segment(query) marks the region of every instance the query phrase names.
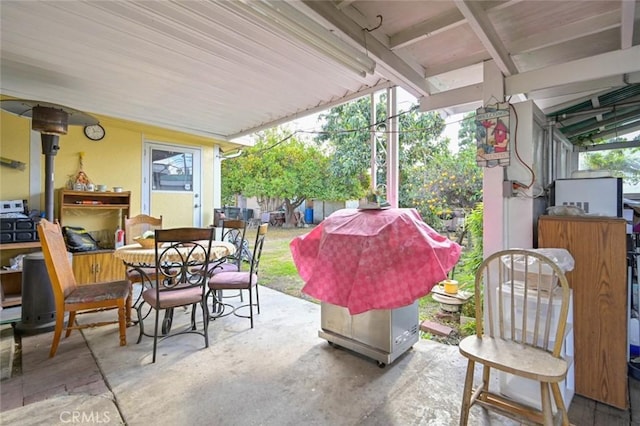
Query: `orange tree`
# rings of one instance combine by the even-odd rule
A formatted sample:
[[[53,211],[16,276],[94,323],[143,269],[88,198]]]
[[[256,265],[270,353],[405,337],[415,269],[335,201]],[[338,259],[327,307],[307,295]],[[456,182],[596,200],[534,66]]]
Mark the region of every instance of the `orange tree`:
[[[283,208],[285,212],[285,222],[287,226],[294,224],[294,211],[307,199],[325,199],[330,194],[335,196],[341,186],[339,180],[332,176],[328,168],[329,158],[313,144],[308,144],[281,128],[273,128],[259,134],[255,145],[244,150],[241,156],[222,162],[222,193],[224,202],[230,202],[235,194],[241,194],[248,197],[256,197],[262,211],[267,212]]]
[[[377,150],[379,157],[377,161],[379,165],[377,179],[377,184],[384,184],[386,180],[386,170],[384,166],[386,151],[384,140],[387,113],[386,108],[386,96],[382,95],[376,106],[378,123],[371,125],[371,111],[369,99],[365,97],[333,108],[321,117],[323,121],[323,132],[315,139],[330,156],[330,169],[332,173],[341,177],[344,182],[363,183],[362,176],[368,176],[371,163],[371,131],[381,138]],[[424,190],[419,200],[414,190],[416,186],[423,186],[423,180],[414,176],[425,167],[433,161],[448,152],[448,140],[439,138],[444,126],[444,120],[436,113],[420,113],[415,106],[407,111],[401,112],[398,117],[400,186],[399,199],[399,207],[417,207],[423,215],[427,211],[423,208]]]
[[[442,228],[443,221],[452,217],[455,209],[461,209],[467,212],[471,211],[482,198],[482,170],[476,165],[475,158],[476,151],[474,142],[475,134],[475,127],[472,114],[462,122],[459,134],[457,153],[447,149],[432,149],[426,161],[415,163],[411,166],[410,172],[405,174],[406,179],[401,188],[405,202],[418,208],[426,221],[436,228]],[[448,147],[450,141],[443,139],[440,144]]]

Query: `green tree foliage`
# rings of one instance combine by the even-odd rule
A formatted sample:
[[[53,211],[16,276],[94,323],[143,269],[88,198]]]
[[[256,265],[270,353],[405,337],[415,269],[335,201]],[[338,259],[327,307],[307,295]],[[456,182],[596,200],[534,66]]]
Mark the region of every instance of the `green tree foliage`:
[[[475,120],[475,111],[464,116],[463,120],[460,123],[460,127],[458,133],[458,144],[459,150],[464,150],[468,148],[472,149],[474,152],[476,149],[476,145],[477,133],[478,129]]]
[[[593,170],[611,170],[615,176],[624,178],[626,182],[637,184],[640,180],[640,148],[626,148],[604,151],[587,152],[583,154],[583,160],[586,168]],[[607,142],[625,142],[626,138],[619,138],[609,141],[598,141],[602,143]]]
[[[476,204],[469,215],[467,216],[466,225],[469,236],[470,248],[465,254],[462,262],[463,268],[467,270],[472,274],[478,269],[484,258],[483,251],[483,203],[481,202]]]
[[[253,147],[246,149],[240,157],[226,160],[222,163],[223,195],[225,201],[230,199],[233,194],[241,194],[248,197],[256,196],[262,211],[272,211],[284,206],[286,224],[293,224],[294,210],[308,198],[322,198],[326,195],[328,178],[328,159],[317,147],[306,144],[294,137],[287,138],[284,130],[276,128],[261,133],[257,142]]]
[[[471,211],[478,202],[482,200],[482,170],[475,163],[476,152],[474,115],[470,114],[463,120],[459,133],[458,144],[459,148],[457,152],[451,152],[448,148],[449,140],[445,139],[440,143],[448,149],[432,150],[431,161],[415,164],[412,173],[407,175],[405,181],[401,182],[401,192],[405,194],[404,198],[408,206],[413,206],[419,209],[425,220],[437,228],[443,227],[443,221],[450,219],[456,214]]]
[[[378,123],[372,126],[370,122],[370,103],[367,97],[333,108],[319,118],[323,123],[323,132],[316,138],[317,148],[311,148],[293,137],[287,139],[285,130],[275,129],[262,133],[255,147],[248,149],[240,158],[223,161],[223,199],[228,202],[234,193],[257,197],[263,211],[272,211],[285,204],[288,223],[294,210],[307,198],[342,201],[362,197],[370,185],[369,171],[371,166],[371,128],[376,132],[378,151],[382,159],[386,158],[386,98],[382,95],[376,107]],[[448,139],[441,137],[445,121],[436,113],[419,113],[415,107],[398,115],[400,180],[399,207],[413,207],[418,209],[424,219],[435,228],[442,229],[442,221],[450,218],[455,211],[470,211],[481,199],[482,171],[475,163],[475,129],[472,117],[463,122],[458,152],[450,152]],[[378,175],[378,184],[386,183],[386,176],[382,173]],[[385,172],[387,167],[379,162],[379,170]]]
[[[475,274],[484,258],[483,251],[483,203],[479,202],[466,217],[465,224],[465,230],[468,236],[468,242],[466,247],[461,256],[458,266],[456,266],[455,275],[459,281],[463,283],[463,288],[468,291],[474,291]],[[463,314],[471,317],[475,316],[475,303],[473,297],[469,302],[463,306]]]
[[[356,198],[362,195],[362,185],[368,175],[371,164],[371,132],[376,131],[378,149],[382,158],[386,156],[384,139],[386,128],[386,96],[382,95],[376,106],[377,123],[372,127],[370,101],[368,97],[333,108],[326,114],[320,116],[323,121],[323,132],[316,138],[317,142],[327,149],[331,156],[330,169],[333,174],[343,177],[350,185],[349,189],[360,189],[360,191],[350,191]],[[402,182],[416,165],[431,162],[436,153],[447,151],[446,141],[437,139],[444,127],[444,121],[437,113],[417,113],[414,108],[408,113],[399,114],[399,150],[400,178]],[[378,184],[384,184],[387,180],[385,174],[378,174]],[[400,193],[400,204],[404,206],[403,194]],[[384,165],[380,170],[385,171]]]
[[[461,130],[460,148],[456,154],[449,150],[449,140],[441,137],[445,121],[436,113],[420,113],[413,109],[399,116],[400,176],[399,205],[403,207],[414,207],[419,210],[423,218],[433,226],[440,228],[443,220],[451,217],[455,208],[470,211],[481,198],[482,171],[475,163],[475,125],[472,114],[463,123]],[[370,129],[378,130],[377,137],[384,137],[387,116],[385,95],[376,106],[378,124],[370,126],[370,98],[364,98],[334,108],[320,118],[324,119],[323,132],[316,140],[331,154],[330,172],[340,176],[354,188],[363,182],[363,175],[368,176],[371,162]],[[386,183],[386,176],[379,173],[378,183]],[[384,144],[378,144],[378,149],[384,157]],[[386,171],[384,166],[379,170]]]
[[[333,172],[340,175],[349,175],[359,181],[359,176],[370,167],[371,153],[371,132],[376,131],[379,138],[383,138],[386,130],[386,105],[385,96],[382,96],[380,101],[377,105],[377,125],[371,126],[370,122],[370,107],[369,98],[362,98],[356,101],[333,108],[328,113],[320,116],[324,120],[323,131],[316,140],[324,146],[328,146],[329,151],[333,154],[331,165]],[[399,116],[400,137],[400,164],[427,160],[430,154],[430,146],[423,142],[439,135],[443,127],[442,121],[437,114],[421,114],[414,111],[408,114],[403,114]]]
[[[370,118],[370,104],[368,98],[361,98],[355,101],[340,105],[331,109],[328,113],[320,115],[319,119],[324,121],[322,132],[316,138],[316,142],[329,154],[329,173],[339,182],[334,188],[328,199],[333,200],[342,200],[350,198],[359,198],[366,192],[369,183],[367,170],[370,166],[370,135],[369,130]]]

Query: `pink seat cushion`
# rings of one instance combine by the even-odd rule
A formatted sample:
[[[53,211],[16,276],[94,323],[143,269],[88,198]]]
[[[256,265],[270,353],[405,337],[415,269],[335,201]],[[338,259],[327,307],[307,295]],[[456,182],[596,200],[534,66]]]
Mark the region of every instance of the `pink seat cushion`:
[[[250,274],[250,272],[223,272],[214,274],[209,280],[209,288],[213,290],[232,289],[245,289],[249,287],[250,282],[256,285],[258,278],[256,274]]]
[[[222,263],[213,269],[213,274],[216,274],[224,272],[238,272],[238,268],[236,264],[232,263]]]
[[[126,298],[129,294],[130,284],[126,281],[119,281],[115,282],[111,282],[88,285],[84,285],[79,286],[68,295],[65,299],[65,303],[69,304],[93,302],[102,301],[112,299]]]
[[[156,289],[154,288],[145,290],[142,294],[144,301],[153,306],[162,309],[192,304],[200,302],[202,297],[202,287],[189,287],[184,289],[175,290],[159,291],[160,295],[159,306],[158,303]]]
[[[209,273],[212,274],[217,274],[223,272],[237,272],[238,268],[236,264],[234,263],[228,262],[225,262],[221,263],[211,263],[208,268]]]

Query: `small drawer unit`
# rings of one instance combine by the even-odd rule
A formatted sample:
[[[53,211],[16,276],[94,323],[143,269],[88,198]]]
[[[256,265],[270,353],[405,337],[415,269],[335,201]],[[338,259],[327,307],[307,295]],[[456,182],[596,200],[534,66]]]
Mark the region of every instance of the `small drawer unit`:
[[[500,371],[498,372],[500,393],[512,399],[539,409],[541,409],[540,392],[540,387],[539,382]],[[567,324],[567,330],[562,348],[561,355],[568,363],[568,369],[566,378],[559,385],[560,392],[565,406],[568,409],[575,393],[575,383],[574,347],[573,343],[574,339],[573,329],[571,324]],[[556,405],[552,396],[552,404],[555,411]],[[555,342],[551,341],[549,346],[553,346]]]
[[[500,393],[516,401],[541,409],[540,392],[540,387],[538,382],[500,371],[498,372]],[[573,311],[573,290],[571,290],[568,314],[563,344],[560,355],[568,362],[568,370],[566,379],[559,383],[560,392],[566,408],[568,409],[575,393],[575,383]],[[540,315],[545,317],[550,308],[551,314],[552,328],[556,327],[561,306],[560,297],[555,297],[551,307],[544,300],[545,291],[541,296],[542,306],[539,307]],[[516,290],[514,296],[516,303],[514,328],[515,326],[517,338],[522,338],[521,320],[524,310],[525,297],[524,292]],[[526,299],[528,322],[532,322],[536,314],[537,306],[537,294],[536,290],[530,290]],[[502,296],[505,304],[510,302],[511,292],[509,286],[503,286]],[[528,329],[526,341],[531,342],[534,334]],[[511,327],[510,318],[505,318],[505,328]],[[550,341],[548,347],[549,351],[553,348],[555,341]],[[556,288],[555,292],[561,292],[561,288]],[[541,335],[538,344],[543,343]],[[552,403],[555,410],[555,404],[552,397]]]
[[[25,242],[38,241],[38,236],[35,222],[29,218],[0,218],[0,243],[12,243]]]

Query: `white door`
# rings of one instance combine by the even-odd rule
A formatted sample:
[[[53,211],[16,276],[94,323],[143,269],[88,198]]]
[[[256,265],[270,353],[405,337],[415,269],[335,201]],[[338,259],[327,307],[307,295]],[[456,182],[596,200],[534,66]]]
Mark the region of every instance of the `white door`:
[[[201,153],[200,149],[149,142],[145,142],[143,158],[143,171],[142,212],[155,217],[163,216],[163,228],[190,226],[200,227],[202,222],[201,183]]]

